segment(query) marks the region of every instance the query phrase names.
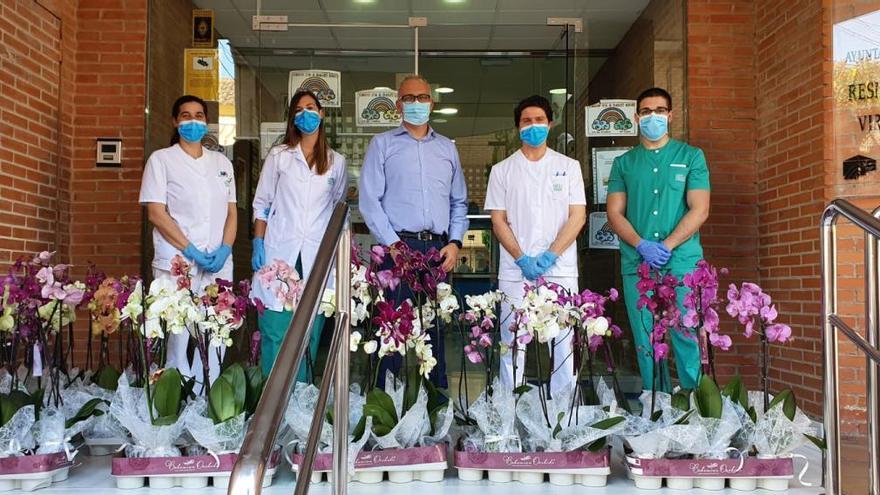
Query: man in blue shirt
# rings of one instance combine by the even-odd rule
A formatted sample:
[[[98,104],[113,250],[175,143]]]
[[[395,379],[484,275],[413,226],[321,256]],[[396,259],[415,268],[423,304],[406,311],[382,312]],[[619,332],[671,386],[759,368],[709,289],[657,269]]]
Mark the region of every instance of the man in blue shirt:
[[[408,76],[402,81],[398,91],[397,107],[403,116],[403,123],[399,128],[380,134],[373,138],[366,153],[360,179],[359,207],[367,225],[380,244],[394,248],[400,241],[417,250],[425,252],[432,248],[438,249],[442,257],[442,269],[448,273],[455,268],[463,236],[468,229],[467,208],[467,189],[456,147],[451,140],[435,132],[428,123],[433,104],[430,84],[421,76]],[[434,355],[438,363],[431,373],[431,381],[439,387],[447,388],[442,332],[435,328],[429,331]],[[385,368],[398,374],[401,362],[399,355],[385,356],[379,376],[380,383],[384,383]],[[411,295],[405,289],[395,298],[398,303]]]

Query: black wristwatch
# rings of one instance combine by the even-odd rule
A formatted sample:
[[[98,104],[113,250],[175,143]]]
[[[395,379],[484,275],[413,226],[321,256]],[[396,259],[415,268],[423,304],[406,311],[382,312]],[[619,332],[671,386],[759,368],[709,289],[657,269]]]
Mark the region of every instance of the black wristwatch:
[[[450,240],[449,243],[452,244],[456,245],[459,249],[462,249],[463,246],[461,241],[453,239],[454,240]]]

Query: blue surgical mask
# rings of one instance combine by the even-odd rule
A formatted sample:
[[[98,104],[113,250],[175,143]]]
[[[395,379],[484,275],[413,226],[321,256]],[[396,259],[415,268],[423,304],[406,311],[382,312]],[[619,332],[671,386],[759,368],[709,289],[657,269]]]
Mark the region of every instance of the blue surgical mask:
[[[522,128],[520,131],[520,137],[522,142],[532,147],[538,147],[545,143],[549,132],[549,126],[546,124],[534,124]]]
[[[643,136],[650,141],[659,141],[668,131],[668,115],[652,114],[645,117],[640,117],[639,122],[640,131]]]
[[[414,103],[403,103],[403,120],[412,125],[419,126],[428,122],[430,113],[431,103],[412,102]]]
[[[178,128],[178,132],[181,138],[189,142],[200,142],[207,132],[208,128],[205,122],[197,120],[190,120],[179,123]]]
[[[313,134],[317,131],[321,123],[321,117],[318,111],[308,109],[304,109],[295,114],[294,121],[295,126],[302,132],[305,134]]]

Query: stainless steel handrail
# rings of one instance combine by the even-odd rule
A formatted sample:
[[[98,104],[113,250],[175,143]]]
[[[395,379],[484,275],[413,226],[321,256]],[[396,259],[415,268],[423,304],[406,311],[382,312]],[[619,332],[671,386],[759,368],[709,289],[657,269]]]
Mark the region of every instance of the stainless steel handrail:
[[[866,383],[869,425],[870,495],[880,495],[880,460],[880,438],[877,431],[880,426],[880,409],[877,402],[878,395],[877,368],[880,363],[880,352],[876,349],[880,339],[878,332],[878,294],[877,249],[880,238],[880,208],[874,211],[873,216],[849,202],[838,198],[831,202],[823,212],[820,226],[821,248],[821,259],[824,368],[824,422],[826,443],[824,484],[827,495],[841,495],[840,478],[839,414],[838,329],[850,340],[866,353],[867,369]],[[837,316],[837,242],[836,221],[843,216],[865,233],[865,320],[867,341]]]
[[[348,349],[349,332],[350,272],[349,266],[351,243],[348,206],[341,201],[335,208],[320,244],[313,267],[271,372],[266,382],[261,399],[252,418],[237,460],[231,474],[228,490],[229,495],[256,495],[261,493],[263,478],[300,364],[307,348],[312,326],[335,258],[337,266],[336,275],[337,303],[337,321],[333,341],[337,348]],[[338,359],[328,359],[328,366],[335,364],[336,389],[346,393],[337,393],[337,410],[334,432],[334,483],[335,493],[345,494],[347,486],[347,472],[336,467],[346,465],[343,459],[347,459],[348,395],[348,353],[343,351]],[[299,471],[298,478],[310,479],[311,472]],[[322,388],[330,383],[325,378],[322,382]]]

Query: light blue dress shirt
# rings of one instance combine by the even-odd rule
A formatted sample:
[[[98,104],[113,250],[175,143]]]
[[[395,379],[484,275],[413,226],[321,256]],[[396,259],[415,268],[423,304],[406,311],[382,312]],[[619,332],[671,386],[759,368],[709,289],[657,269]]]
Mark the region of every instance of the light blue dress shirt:
[[[413,232],[430,231],[436,234],[448,234],[449,239],[461,241],[468,228],[467,209],[467,190],[457,149],[452,141],[430,129],[428,134],[421,140],[412,137],[404,126],[376,136],[372,139],[365,156],[360,178],[359,193],[359,207],[369,229],[381,244],[390,245],[400,240],[397,233],[402,231]]]

